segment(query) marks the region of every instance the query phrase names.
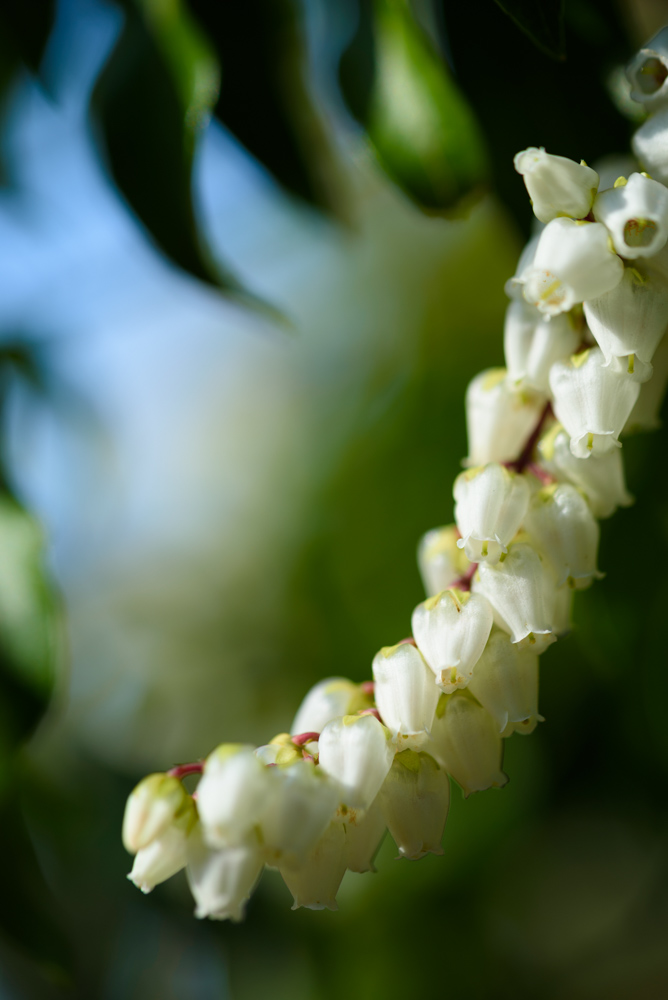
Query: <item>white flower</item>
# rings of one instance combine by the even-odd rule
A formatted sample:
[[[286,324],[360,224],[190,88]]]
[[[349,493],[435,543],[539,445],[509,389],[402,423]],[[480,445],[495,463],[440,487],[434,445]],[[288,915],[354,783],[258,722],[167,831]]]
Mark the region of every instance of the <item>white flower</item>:
[[[332,720],[321,732],[319,743],[319,764],[323,771],[341,783],[341,800],[347,807],[365,809],[372,804],[390,768],[394,754],[394,748],[390,740],[390,732],[372,715],[359,715]]]
[[[584,311],[589,327],[608,362],[612,359],[621,359],[622,373],[631,374],[639,381],[647,381],[652,375],[651,361],[665,331],[668,320],[668,280],[656,269],[638,260],[633,267],[625,267],[622,281],[610,292],[598,299],[592,300],[584,304]]]
[[[561,215],[581,219],[588,215],[598,187],[599,179],[598,174],[584,163],[579,164],[565,157],[546,153],[543,148],[531,147],[515,155],[514,168],[522,175],[531,200],[534,213],[541,222],[547,223]]]
[[[221,849],[212,849],[206,844],[200,824],[196,824],[189,838],[186,873],[189,885],[196,904],[195,914],[196,918],[229,919],[239,922],[243,917],[245,905],[257,883],[264,867],[262,853],[258,847],[241,846]]]
[[[624,427],[623,432],[625,434],[642,430],[654,430],[661,427],[660,413],[662,406],[668,381],[668,336],[664,335],[653,357],[653,374],[652,379],[640,386],[640,393]]]
[[[599,194],[594,202],[593,213],[597,221],[603,223],[610,232],[615,249],[622,257],[631,259],[653,256],[665,245],[668,238],[668,191],[663,184],[638,172],[632,174],[625,183],[617,182],[616,186]]]
[[[554,315],[569,310],[576,304],[602,295],[613,288],[621,280],[623,269],[622,261],[609,247],[607,229],[599,223],[577,222],[567,218],[557,218],[550,222],[541,233],[532,266],[524,275],[524,298],[546,315]]]
[[[374,860],[387,829],[386,823],[379,804],[379,796],[377,796],[370,808],[362,812],[349,809],[339,811],[338,817],[343,826],[346,836],[344,857],[347,869],[357,873],[375,872]]]
[[[421,539],[418,548],[418,564],[427,596],[432,596],[453,585],[467,572],[469,561],[457,545],[459,534],[455,524],[428,531]]]
[[[193,800],[178,778],[162,773],[156,773],[147,776],[137,785],[128,798],[124,815],[122,835],[124,845],[129,852],[135,854],[161,836],[178,816],[193,809]]]
[[[443,854],[441,842],[450,804],[450,788],[447,773],[439,768],[433,757],[426,753],[417,753],[409,749],[397,754],[379,795],[380,804],[390,833],[398,847],[401,856],[411,860],[419,859],[430,853],[438,855]]]
[[[433,676],[418,649],[409,642],[389,647],[383,647],[373,660],[373,673],[375,684],[375,700],[382,719],[393,735],[412,736],[428,732],[431,727],[439,695]]]
[[[542,463],[550,473],[558,479],[566,479],[584,492],[595,517],[604,518],[611,516],[619,506],[624,507],[633,503],[633,498],[626,489],[621,449],[614,449],[601,456],[593,456],[587,461],[575,456],[571,450],[569,437],[559,423],[539,441],[538,447]]]
[[[350,714],[370,706],[370,699],[365,697],[359,685],[343,677],[330,677],[321,681],[311,688],[304,698],[293,721],[290,732],[296,735],[308,732],[321,732],[327,723],[335,718]]]
[[[521,299],[523,292],[523,283],[525,274],[532,267],[540,234],[537,234],[530,239],[523,249],[517,264],[514,276],[507,281],[505,285],[505,291],[509,298]]]
[[[488,602],[479,595],[461,592],[453,588],[431,598],[416,607],[412,617],[413,634],[420,650],[436,678],[436,683],[441,690],[449,692],[467,685],[477,661],[485,645],[493,623],[493,614]]]
[[[261,821],[264,812],[268,807],[275,787],[272,782],[271,769],[267,768],[255,754],[253,747],[245,745],[222,744],[207,758],[203,774],[198,786],[198,798],[197,805],[207,843],[213,847],[224,847],[237,845],[245,841]]]
[[[553,609],[553,627],[555,634],[559,637],[565,636],[571,632],[573,627],[572,618],[572,610],[574,590],[565,585],[555,590]]]
[[[539,419],[543,404],[543,398],[535,394],[514,390],[507,383],[507,369],[489,369],[476,376],[468,386],[466,394],[466,415],[469,455],[464,464],[470,467],[495,462],[504,463],[517,458]]]
[[[554,640],[552,615],[555,585],[553,575],[532,546],[524,541],[512,544],[504,561],[495,566],[480,564],[473,586],[476,592],[486,597],[493,609],[495,623],[510,634],[514,643],[524,641],[538,653]]]
[[[575,351],[580,341],[580,337],[567,312],[550,318],[546,317],[535,307],[522,300],[518,299],[511,302],[507,308],[504,327],[504,352],[509,381],[519,386],[526,386],[542,392],[549,392],[549,369],[554,362],[570,355]]]
[[[627,67],[626,72],[631,88],[631,98],[652,111],[668,103],[668,28],[663,28],[636,54]]]
[[[532,499],[525,521],[525,528],[552,565],[557,577],[557,588],[566,583],[573,589],[584,589],[592,583],[593,579],[601,577],[596,565],[600,531],[598,525],[583,495],[575,486],[568,484],[554,484],[541,489]]]
[[[296,863],[304,859],[327,828],[336,811],[340,795],[340,787],[310,760],[303,759],[285,767],[278,766],[269,770],[268,776],[273,787],[270,791],[267,800],[267,808],[263,811],[259,824],[262,841],[268,853],[268,861],[273,864],[279,858],[289,863]]]
[[[187,860],[187,846],[189,830],[196,821],[194,810],[186,823],[173,823],[156,838],[136,854],[131,872],[127,876],[142,892],[148,893],[158,884],[168,879],[185,867]]]
[[[445,702],[442,714],[438,711],[433,731],[430,752],[442,768],[451,774],[467,795],[492,787],[503,787],[508,779],[502,770],[503,744],[495,721],[488,711],[464,691],[443,697]]]
[[[591,455],[602,455],[619,446],[618,438],[638,396],[640,387],[637,382],[620,375],[606,366],[604,355],[598,347],[571,358],[568,362],[558,362],[551,368],[550,383],[554,398],[554,407],[556,415],[570,436],[572,453],[579,458],[585,458]]]
[[[292,910],[302,907],[316,910],[323,909],[337,910],[336,895],[346,869],[346,835],[340,820],[334,819],[304,862],[296,867],[285,863],[279,865],[279,870],[294,899]]]
[[[463,548],[470,561],[477,562],[482,561],[497,562],[520,527],[529,504],[530,488],[526,478],[511,471],[496,462],[485,466],[474,468],[461,473],[455,481],[453,492],[455,500],[455,518],[462,537],[457,543],[458,547]]]
[[[494,629],[479,662],[469,687],[470,691],[495,720],[499,733],[506,737],[514,732],[530,734],[542,718],[538,712],[539,656],[530,648],[523,649],[512,643],[508,635],[502,630]]]
[[[664,108],[651,116],[638,128],[632,139],[632,150],[642,165],[651,175],[655,179],[664,184],[668,183],[668,108]]]

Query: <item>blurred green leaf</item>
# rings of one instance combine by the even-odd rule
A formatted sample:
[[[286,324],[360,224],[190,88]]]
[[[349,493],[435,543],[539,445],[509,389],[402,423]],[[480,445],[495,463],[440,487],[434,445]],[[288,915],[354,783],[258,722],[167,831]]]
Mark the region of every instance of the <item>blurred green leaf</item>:
[[[6,494],[0,494],[0,728],[1,733],[0,750],[9,751],[30,732],[44,711],[53,689],[59,652],[59,611],[53,590],[45,574],[43,562],[44,548],[43,535],[36,521]]]
[[[215,56],[180,0],[123,0],[125,20],[121,36],[96,86],[93,102],[102,130],[111,171],[121,192],[163,252],[184,269],[204,281],[251,299],[232,276],[216,264],[199,231],[193,206],[191,174],[197,138],[207,123],[219,89],[219,71]]]
[[[375,0],[373,8],[374,69],[368,97],[364,93],[369,86],[368,57],[363,35],[368,35],[368,9],[362,8],[358,33],[342,62],[341,82],[352,110],[366,111],[363,120],[382,166],[397,184],[424,209],[435,212],[450,209],[463,197],[481,184],[487,175],[487,159],[482,137],[474,117],[429,37],[413,15],[409,0]]]
[[[544,53],[558,60],[565,59],[564,18],[564,0],[505,0],[496,0],[497,4],[534,43]]]
[[[250,152],[269,169],[283,186],[308,202],[343,217],[346,213],[338,174],[337,157],[322,116],[313,100],[303,16],[299,0],[257,0],[241,3],[210,3],[203,0],[190,0],[190,7],[216,49],[222,68],[222,85],[215,113]]]

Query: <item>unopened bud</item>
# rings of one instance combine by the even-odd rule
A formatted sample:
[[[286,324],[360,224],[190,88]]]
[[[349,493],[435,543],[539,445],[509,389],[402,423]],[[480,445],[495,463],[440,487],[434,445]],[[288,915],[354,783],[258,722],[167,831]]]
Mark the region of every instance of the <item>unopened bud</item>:
[[[474,562],[487,561],[491,563],[497,562],[519,529],[529,504],[530,488],[526,478],[511,471],[496,462],[470,469],[460,474],[454,482],[455,517],[461,536],[456,545],[465,550],[467,557]]]
[[[522,175],[531,200],[534,213],[541,222],[547,223],[558,217],[567,216],[577,220],[588,216],[598,187],[599,175],[589,167],[564,157],[548,153],[542,148],[531,147],[517,154],[514,159],[515,170]]]
[[[122,836],[124,845],[129,852],[135,854],[161,836],[178,815],[188,810],[192,805],[192,800],[179,779],[163,773],[155,773],[144,778],[135,788],[127,800],[123,823]]]
[[[492,609],[486,599],[478,594],[463,593],[453,588],[418,605],[412,615],[412,630],[419,648],[436,678],[436,683],[441,690],[449,692],[466,686],[485,645],[493,623]]]
[[[439,765],[451,775],[463,789],[466,795],[492,787],[503,787],[508,779],[502,769],[503,747],[497,724],[488,711],[466,692],[457,692],[452,695],[443,697],[445,701],[443,713],[438,712],[433,731],[432,753]]]

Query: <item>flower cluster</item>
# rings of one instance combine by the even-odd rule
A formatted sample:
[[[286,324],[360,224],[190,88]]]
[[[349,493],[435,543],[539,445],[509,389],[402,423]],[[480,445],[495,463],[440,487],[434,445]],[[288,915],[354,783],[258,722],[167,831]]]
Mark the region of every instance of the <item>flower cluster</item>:
[[[504,740],[515,733],[530,734],[541,719],[538,710],[539,655],[570,628],[572,594],[597,579],[598,521],[632,502],[625,485],[619,436],[630,427],[653,427],[668,371],[668,188],[668,28],[634,59],[628,70],[635,97],[653,113],[635,136],[634,151],[659,180],[640,170],[605,187],[592,167],[532,147],[514,158],[531,198],[538,230],[525,249],[507,289],[510,299],[503,332],[506,368],[484,371],[469,384],[466,397],[469,455],[454,485],[454,524],[431,531],[419,542],[418,559],[428,597],[412,613],[412,636],[379,651],[372,663],[373,680],[360,684],[344,678],[327,678],[308,692],[289,730],[260,747],[223,743],[203,761],[144,778],[128,799],[123,830],[124,844],[135,857],[130,879],[145,892],[185,867],[199,917],[239,919],[265,865],[279,870],[297,906],[332,909],[345,871],[373,872],[373,859],[388,829],[403,859],[440,853],[453,779],[466,794],[506,784],[502,763]],[[200,780],[193,794],[184,788],[183,778],[196,773]]]

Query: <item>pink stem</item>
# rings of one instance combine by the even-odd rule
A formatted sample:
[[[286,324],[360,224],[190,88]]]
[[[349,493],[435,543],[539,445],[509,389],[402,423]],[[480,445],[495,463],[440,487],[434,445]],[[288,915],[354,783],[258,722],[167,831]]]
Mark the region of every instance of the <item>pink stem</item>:
[[[451,586],[463,591],[469,591],[471,586],[471,582],[476,571],[478,563],[471,563],[465,574],[456,580]]]
[[[556,481],[553,476],[552,476],[538,464],[530,461],[525,470],[533,475],[544,485],[550,485]]]
[[[375,689],[374,681],[367,681],[360,684],[360,688],[363,694],[368,696],[373,697]]]
[[[378,721],[382,723],[379,711],[376,707],[372,708],[366,709],[358,713],[360,716],[369,715],[373,715]]]
[[[508,469],[509,468],[519,473],[523,472],[532,460],[533,452],[543,429],[545,422],[553,413],[550,401],[548,400],[545,405],[536,426],[526,442],[519,456],[515,461],[504,463]]]
[[[292,742],[296,747],[302,746],[308,742],[317,741],[320,735],[318,732],[308,731],[291,737]]]
[[[415,646],[417,645],[415,639],[411,636],[403,639],[398,642],[397,645],[408,644]]]
[[[204,766],[203,762],[193,762],[176,766],[167,771],[167,775],[181,779],[191,774],[202,774]]]

